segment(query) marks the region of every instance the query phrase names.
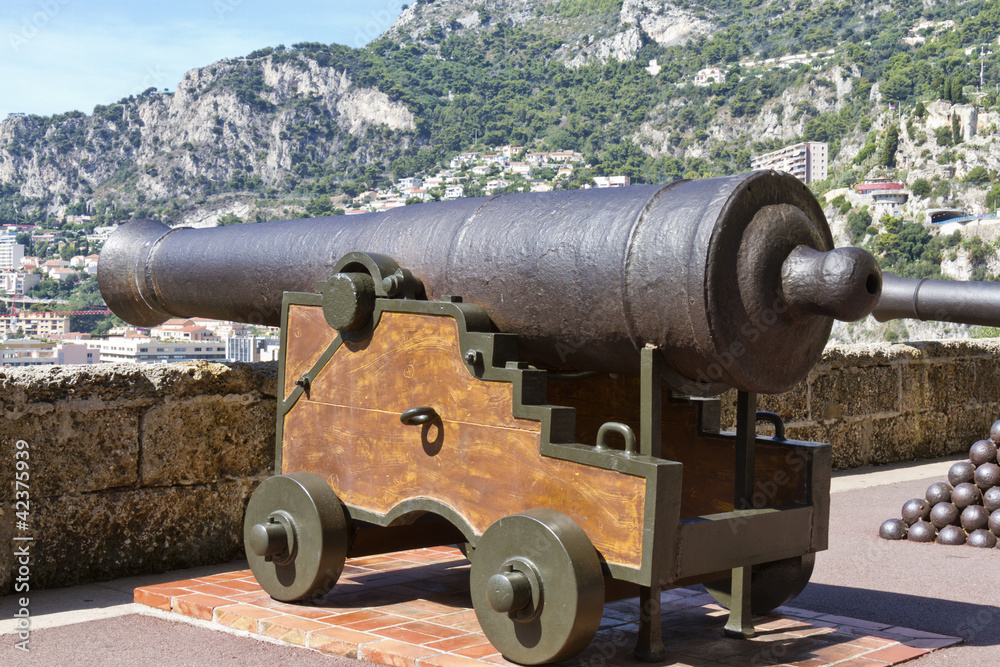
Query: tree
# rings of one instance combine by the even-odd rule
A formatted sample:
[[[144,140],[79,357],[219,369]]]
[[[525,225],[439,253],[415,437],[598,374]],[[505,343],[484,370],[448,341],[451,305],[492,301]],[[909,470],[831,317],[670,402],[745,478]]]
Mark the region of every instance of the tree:
[[[916,103],[916,105],[914,110],[914,114],[916,118],[923,118],[926,111],[925,106],[922,100],[921,100]]]
[[[220,217],[217,222],[217,226],[228,226],[240,224],[244,222],[242,218],[232,213],[228,213]]]
[[[886,137],[879,155],[879,164],[886,167],[895,167],[895,157],[898,147],[899,129],[895,124],[888,129]]]
[[[851,236],[852,242],[856,242],[865,236],[868,228],[872,222],[872,218],[866,207],[858,211],[853,211],[848,215],[847,227]]]
[[[954,144],[961,143],[962,139],[961,132],[961,125],[959,117],[954,112],[951,116],[951,126],[952,140]]]
[[[930,183],[925,179],[921,178],[916,180],[915,180],[911,186],[911,191],[915,196],[922,197],[927,197],[931,192],[931,188]]]

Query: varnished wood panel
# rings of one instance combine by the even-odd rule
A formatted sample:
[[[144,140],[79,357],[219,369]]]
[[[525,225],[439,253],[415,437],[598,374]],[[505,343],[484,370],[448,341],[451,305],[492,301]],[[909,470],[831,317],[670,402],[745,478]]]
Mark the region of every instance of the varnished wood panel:
[[[330,404],[355,406],[399,414],[408,409],[420,406],[433,406],[445,421],[480,423],[534,431],[541,429],[539,422],[516,419],[513,415],[512,384],[480,381],[471,375],[462,359],[456,321],[449,317],[388,312],[383,314],[374,335],[362,343],[346,342],[333,361],[313,379],[309,400]]]
[[[472,377],[461,360],[455,320],[447,317],[386,313],[367,344],[344,344],[285,418],[282,471],[308,470],[324,476],[345,503],[383,516],[406,500],[425,497],[455,510],[480,536],[496,519],[536,507],[550,507],[562,511],[579,523],[608,562],[638,568],[641,559],[645,490],[645,479],[540,455],[540,423],[512,417],[513,385],[505,382],[485,382]],[[422,427],[402,425],[399,412],[418,405],[431,405],[442,416],[439,423]]]
[[[684,464],[681,517],[690,517],[733,510],[735,454],[735,440],[717,435],[699,433],[699,403],[671,398],[665,391],[662,412],[662,457]],[[640,398],[638,378],[625,376],[599,376],[582,381],[549,383],[548,399],[550,403],[575,407],[577,412],[577,441],[584,443],[595,443],[597,430],[606,421],[617,421],[629,424],[639,436],[639,418]],[[761,508],[807,501],[806,476],[807,466],[805,461],[788,447],[766,439],[758,439],[756,446],[755,481]],[[620,446],[620,441],[612,440],[610,446]]]
[[[291,304],[289,308],[285,345],[284,372],[284,396],[285,400],[296,386],[295,382],[316,363],[338,334],[326,321],[320,306],[307,306]]]

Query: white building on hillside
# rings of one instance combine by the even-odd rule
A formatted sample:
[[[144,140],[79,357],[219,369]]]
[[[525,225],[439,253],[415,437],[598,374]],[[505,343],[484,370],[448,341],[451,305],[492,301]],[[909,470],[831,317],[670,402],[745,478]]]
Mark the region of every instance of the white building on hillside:
[[[24,256],[24,245],[16,243],[13,236],[9,235],[0,236],[0,269],[15,269],[20,268],[22,259]]]
[[[782,148],[776,151],[751,158],[751,169],[756,170],[773,169],[791,174],[806,184],[815,181],[825,180],[828,176],[828,144],[824,142],[805,142]]]

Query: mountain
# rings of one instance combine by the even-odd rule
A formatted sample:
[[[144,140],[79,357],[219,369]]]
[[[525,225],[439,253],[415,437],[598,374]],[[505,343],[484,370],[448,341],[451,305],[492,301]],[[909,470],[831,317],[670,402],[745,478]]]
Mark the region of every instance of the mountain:
[[[872,220],[849,188],[873,175],[899,180],[915,192],[904,216],[917,225],[928,207],[951,206],[977,212],[994,208],[1000,192],[993,184],[1000,164],[997,142],[1000,3],[983,0],[868,1],[758,0],[490,0],[474,4],[455,0],[421,0],[407,7],[389,31],[363,49],[313,43],[271,47],[188,72],[172,94],[154,89],[92,110],[48,117],[13,116],[0,123],[0,220],[6,223],[55,221],[66,214],[93,216],[76,230],[133,217],[157,217],[171,224],[208,224],[327,214],[360,202],[356,196],[412,175],[432,175],[463,150],[504,145],[580,152],[585,164],[551,187],[578,187],[601,175],[625,174],[637,183],[745,172],[753,155],[802,140],[830,143],[831,177],[811,187],[828,201],[827,212],[841,243],[866,244],[903,274],[1000,274],[991,237],[974,246],[932,240],[892,221]],[[484,181],[467,177],[466,193],[481,193]]]

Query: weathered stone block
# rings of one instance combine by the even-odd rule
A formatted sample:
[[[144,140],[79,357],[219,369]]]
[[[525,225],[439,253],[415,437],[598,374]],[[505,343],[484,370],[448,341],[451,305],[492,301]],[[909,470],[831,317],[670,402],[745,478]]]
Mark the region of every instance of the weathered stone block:
[[[253,483],[250,479],[194,487],[120,490],[52,498],[33,506],[34,534],[31,582],[33,589],[61,587],[137,574],[164,571],[230,561],[242,557],[242,517]],[[4,573],[11,572],[12,559],[7,540],[0,559]],[[0,592],[4,594],[11,592],[11,581]]]
[[[98,401],[57,401],[48,413],[26,412],[15,418],[0,419],[0,441],[5,443],[4,452],[11,452],[0,460],[0,477],[3,481],[14,480],[14,443],[19,439],[28,443],[31,498],[37,498],[72,493],[82,493],[133,485],[138,482],[138,435],[139,409],[134,407],[101,409]],[[4,497],[12,497],[13,483],[5,485]]]
[[[940,359],[926,365],[927,381],[927,395],[930,405],[955,405],[960,406],[974,404],[977,400],[978,389],[976,385],[976,360],[963,358],[950,360],[946,363]]]
[[[143,417],[141,437],[142,447],[139,464],[139,472],[143,486],[159,486],[213,482],[229,476],[255,476],[267,473],[273,469],[274,457],[276,403],[274,399],[262,399],[255,392],[237,395],[202,395],[178,400],[171,398],[148,410]]]
[[[895,365],[880,365],[861,368],[832,368],[827,372],[814,378],[811,385],[811,398],[809,418],[816,421],[850,418],[870,414],[894,413],[899,411],[899,373]]]

